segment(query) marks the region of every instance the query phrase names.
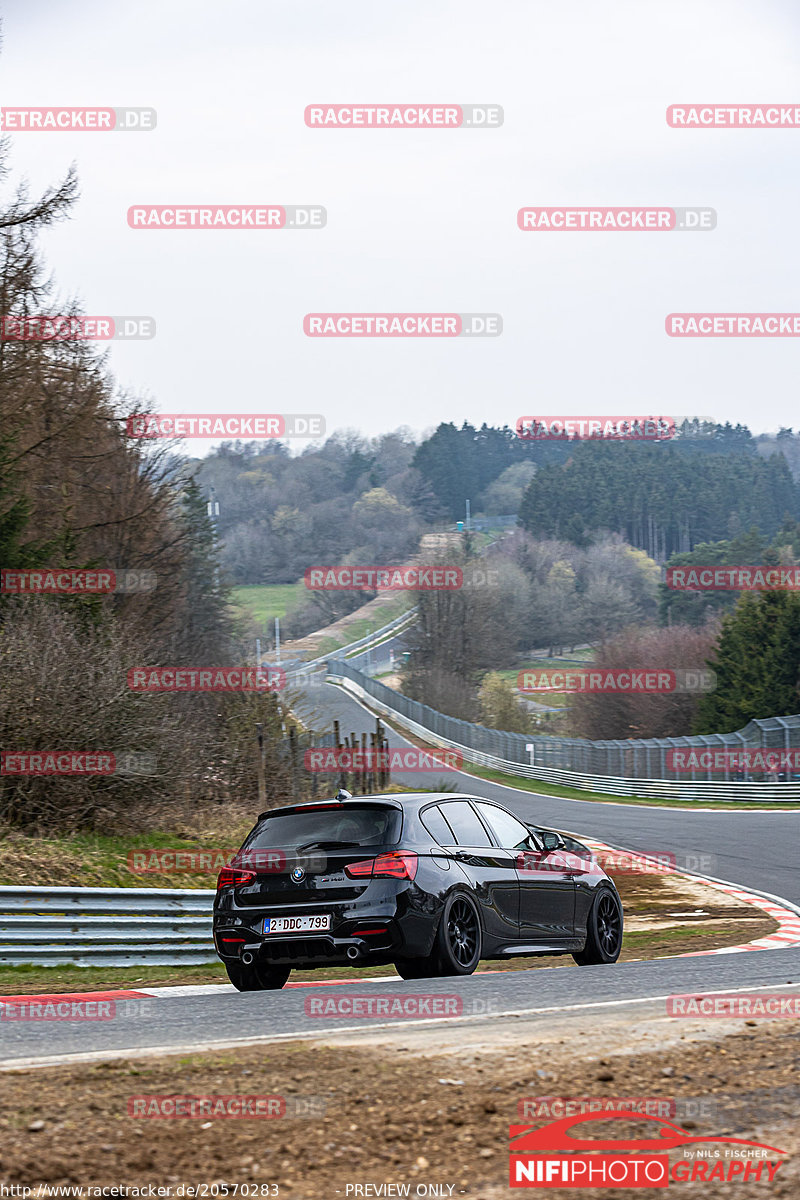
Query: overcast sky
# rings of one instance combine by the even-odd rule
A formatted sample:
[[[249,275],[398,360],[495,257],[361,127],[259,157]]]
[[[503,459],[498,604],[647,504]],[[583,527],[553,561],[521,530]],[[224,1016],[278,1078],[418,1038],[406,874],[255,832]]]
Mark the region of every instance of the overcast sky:
[[[444,420],[513,424],[520,414],[697,414],[744,422],[756,432],[800,425],[797,400],[798,339],[673,339],[663,322],[669,311],[800,311],[797,237],[800,129],[677,131],[666,126],[666,106],[681,102],[800,102],[800,21],[794,0],[631,2],[425,0],[143,0],[127,5],[98,0],[5,0],[0,96],[3,106],[144,105],[158,109],[158,129],[150,134],[22,133],[12,136],[12,167],[40,190],[77,161],[82,197],[72,219],[46,234],[43,248],[63,296],[75,295],[90,314],[149,314],[158,323],[156,339],[112,347],[110,363],[121,385],[149,397],[164,412],[320,412],[330,431],[348,426],[372,435],[405,424],[421,432]],[[521,206],[562,205],[710,205],[718,212],[718,229],[708,233],[522,233],[515,222]],[[495,102],[505,109],[503,128],[478,130],[315,130],[303,124],[306,104],[354,102]],[[493,339],[310,339],[303,334],[303,315],[323,311],[500,312],[505,332]],[[131,230],[125,219],[130,204],[322,204],[328,212],[322,231]]]

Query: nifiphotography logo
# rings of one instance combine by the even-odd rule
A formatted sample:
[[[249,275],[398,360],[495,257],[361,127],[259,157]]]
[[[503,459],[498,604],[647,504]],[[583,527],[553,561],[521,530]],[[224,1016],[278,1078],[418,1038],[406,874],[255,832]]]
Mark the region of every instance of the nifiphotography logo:
[[[560,1188],[669,1187],[669,1183],[750,1182],[771,1184],[786,1157],[786,1152],[762,1143],[720,1135],[701,1136],[664,1119],[621,1110],[565,1117],[538,1128],[530,1125],[510,1125],[510,1187]],[[639,1126],[641,1136],[624,1139],[607,1137],[611,1121],[622,1121]],[[680,1151],[670,1163],[669,1151]]]

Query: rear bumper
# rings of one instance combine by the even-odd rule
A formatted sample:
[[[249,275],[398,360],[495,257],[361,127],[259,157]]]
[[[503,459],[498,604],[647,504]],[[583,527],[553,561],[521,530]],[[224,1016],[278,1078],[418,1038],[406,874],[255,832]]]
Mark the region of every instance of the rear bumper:
[[[353,965],[379,961],[390,961],[402,948],[405,937],[395,904],[382,904],[370,913],[332,913],[331,931],[264,934],[262,930],[264,916],[297,915],[263,910],[255,914],[250,911],[244,919],[221,914],[214,918],[214,939],[217,952],[223,960],[241,959],[245,955],[251,955],[263,963],[290,964],[298,967],[339,963]]]
[[[258,961],[265,964],[288,965],[299,967],[308,967],[341,964],[352,965],[390,961],[394,954],[392,938],[388,935],[384,938],[338,938],[324,934],[314,934],[307,936],[292,936],[269,939],[250,939],[235,947],[230,944],[218,944],[217,950],[223,960],[240,959],[246,962]]]
[[[217,953],[223,961],[234,961],[249,953],[263,963],[288,964],[299,968],[338,964],[354,966],[390,962],[397,958],[424,956],[430,953],[439,914],[423,913],[395,901],[376,905],[371,911],[333,913],[332,929],[328,932],[299,933],[264,935],[261,931],[264,916],[288,915],[274,910],[244,913],[234,916],[229,912],[216,914],[214,920],[214,940]]]

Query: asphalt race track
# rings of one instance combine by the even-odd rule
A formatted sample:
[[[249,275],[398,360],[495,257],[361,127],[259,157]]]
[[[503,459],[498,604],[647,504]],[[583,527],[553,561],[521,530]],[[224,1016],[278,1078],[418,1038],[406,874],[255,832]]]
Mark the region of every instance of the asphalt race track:
[[[648,853],[675,852],[679,869],[688,869],[762,892],[773,894],[800,907],[800,810],[764,813],[755,810],[691,811],[624,804],[617,805],[558,798],[494,784],[460,772],[438,773],[427,779],[424,773],[393,775],[393,779],[410,787],[426,787],[445,779],[457,790],[498,800],[525,820],[593,837],[616,846]],[[309,712],[316,709],[318,721],[339,719],[342,734],[373,730],[375,717],[339,686],[328,685],[309,689]],[[389,728],[388,736],[391,747],[411,744]]]
[[[8,1063],[73,1055],[102,1058],[104,1052],[147,1050],[182,1053],[207,1046],[311,1036],[329,1039],[338,1031],[381,1027],[380,1018],[366,1016],[316,1017],[305,1011],[312,999],[408,995],[458,997],[465,1015],[447,1020],[492,1022],[508,1014],[546,1014],[574,1005],[570,1015],[585,1023],[603,1011],[628,1004],[633,1022],[639,1009],[651,1011],[670,994],[750,989],[781,990],[800,979],[800,959],[796,950],[778,950],[715,956],[617,964],[612,967],[593,967],[478,974],[462,979],[367,981],[344,985],[318,985],[285,989],[277,993],[239,993],[210,989],[207,994],[143,1000],[129,1005],[134,1011],[126,1017],[125,1002],[118,1001],[117,1016],[111,1021],[2,1022],[3,1058]],[[425,1019],[435,1038],[441,1016]],[[411,1027],[413,1018],[390,1024]]]
[[[419,994],[456,998],[464,1013],[450,1020],[490,1023],[513,1015],[545,1019],[554,1012],[590,1027],[593,1017],[607,1011],[652,1012],[664,1012],[663,999],[672,994],[784,988],[800,981],[799,949],[780,949],[579,968],[566,959],[564,968],[474,975],[468,978],[415,981],[358,979],[357,971],[343,972],[355,983],[290,987],[278,993],[235,993],[232,988],[212,988],[137,1001],[126,1016],[126,1002],[119,1001],[116,1018],[108,1021],[5,1021],[0,1024],[1,1056],[7,1068],[68,1059],[74,1055],[99,1058],[146,1050],[168,1052],[275,1039],[333,1035],[347,1030],[380,1028],[380,1017],[349,1014],[321,1019],[310,1012],[312,999]],[[674,851],[680,868],[696,864],[699,872],[785,900],[800,911],[800,872],[798,866],[800,811],[782,813],[685,811],[576,801],[520,792],[454,772],[448,778],[457,790],[499,799],[526,819],[650,854]],[[339,718],[343,733],[373,729],[375,717],[337,686],[309,686],[307,702],[328,720]],[[395,777],[411,786],[420,786],[421,775]],[[439,1017],[424,1019],[434,1036]],[[408,745],[390,730],[390,745]]]

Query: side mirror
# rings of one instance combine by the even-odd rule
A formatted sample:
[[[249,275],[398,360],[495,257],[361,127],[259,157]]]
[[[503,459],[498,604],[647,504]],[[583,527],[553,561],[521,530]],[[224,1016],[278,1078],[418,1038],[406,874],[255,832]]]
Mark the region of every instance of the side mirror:
[[[552,831],[540,831],[539,835],[542,841],[545,853],[561,849],[566,845],[560,834]]]

